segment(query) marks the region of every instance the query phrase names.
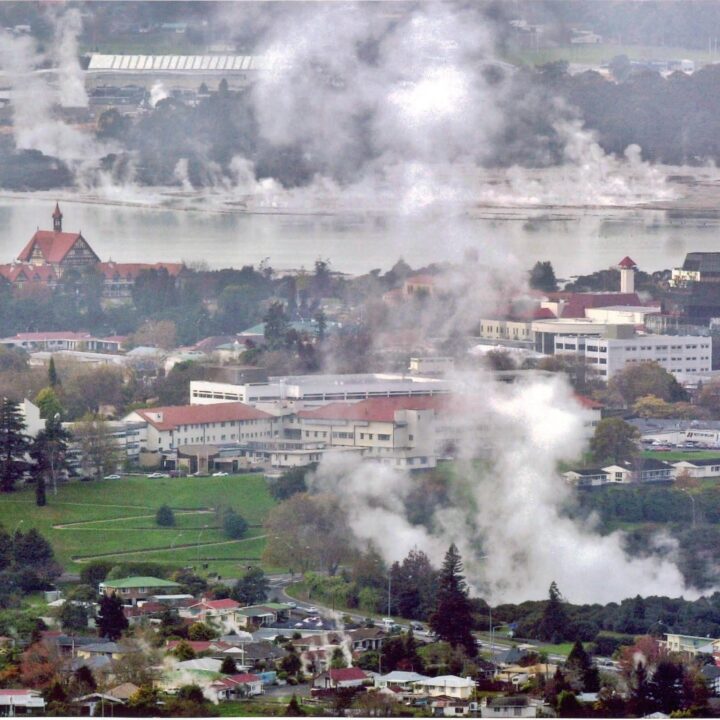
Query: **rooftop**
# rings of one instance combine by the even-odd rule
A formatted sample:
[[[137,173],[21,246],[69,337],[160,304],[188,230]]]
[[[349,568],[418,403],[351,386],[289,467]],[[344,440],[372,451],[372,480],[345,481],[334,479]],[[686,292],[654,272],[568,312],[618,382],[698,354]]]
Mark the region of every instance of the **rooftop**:
[[[132,576],[134,577],[123,578],[115,580],[106,580],[99,586],[114,589],[128,589],[151,588],[170,587],[177,588],[181,586],[177,583],[159,578],[147,576]]]
[[[159,430],[171,430],[181,425],[204,424],[215,422],[240,421],[271,418],[271,415],[241,402],[229,402],[200,405],[169,406],[138,410],[134,411],[155,428]]]

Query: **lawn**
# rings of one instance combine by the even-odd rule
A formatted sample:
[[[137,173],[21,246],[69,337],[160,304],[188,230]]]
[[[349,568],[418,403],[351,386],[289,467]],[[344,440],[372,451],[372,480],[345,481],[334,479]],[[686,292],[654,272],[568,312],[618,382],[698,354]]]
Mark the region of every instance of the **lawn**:
[[[58,559],[68,571],[78,572],[83,563],[95,557],[113,559],[154,561],[185,565],[202,564],[208,572],[234,576],[249,562],[258,562],[264,546],[261,523],[274,502],[269,494],[264,477],[255,474],[217,478],[175,478],[153,479],[135,476],[115,481],[73,482],[59,487],[57,497],[48,489],[48,506],[40,508],[35,505],[33,489],[24,489],[3,498],[0,504],[0,522],[7,530],[37,528],[52,544]],[[245,517],[251,526],[243,539],[232,541],[223,534],[216,509],[231,507]],[[175,527],[161,528],[154,523],[155,512],[163,503],[175,510]]]
[[[643,457],[669,461],[692,460],[698,460],[716,458],[720,458],[720,450],[684,451],[679,450],[677,451],[646,451],[642,453]]]
[[[507,56],[507,60],[518,64],[539,65],[560,60],[564,60],[572,63],[589,64],[594,65],[607,63],[615,57],[621,55],[625,55],[632,60],[669,60],[688,59],[703,63],[710,62],[713,58],[706,51],[672,47],[655,46],[623,45],[611,43],[601,43],[586,45],[567,45],[554,48],[544,48],[537,51],[531,50],[524,50]]]

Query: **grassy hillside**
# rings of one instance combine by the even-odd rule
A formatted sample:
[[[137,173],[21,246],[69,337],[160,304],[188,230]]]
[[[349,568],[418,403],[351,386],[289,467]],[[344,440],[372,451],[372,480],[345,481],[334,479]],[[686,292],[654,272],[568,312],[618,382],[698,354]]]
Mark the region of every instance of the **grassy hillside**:
[[[130,477],[115,481],[75,482],[59,487],[56,497],[48,487],[48,505],[42,508],[36,507],[31,487],[0,498],[0,523],[11,532],[18,527],[24,531],[35,526],[52,544],[59,560],[68,571],[78,571],[83,563],[94,558],[153,561],[184,565],[209,565],[206,571],[235,576],[250,562],[259,559],[264,545],[261,523],[274,502],[268,492],[265,479],[257,474],[216,478],[177,478],[151,479],[144,477]],[[215,510],[219,507],[231,507],[245,517],[251,526],[244,539],[231,541],[223,534]],[[161,529],[155,523],[155,512],[164,503],[175,510],[176,526]]]

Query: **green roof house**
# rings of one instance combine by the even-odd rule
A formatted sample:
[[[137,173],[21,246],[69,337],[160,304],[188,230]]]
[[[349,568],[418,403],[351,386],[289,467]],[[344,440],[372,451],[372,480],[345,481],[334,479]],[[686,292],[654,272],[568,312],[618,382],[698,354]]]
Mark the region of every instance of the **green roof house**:
[[[110,596],[114,593],[118,595],[126,605],[135,605],[140,600],[145,600],[154,595],[166,593],[172,590],[178,590],[181,586],[177,583],[159,578],[147,576],[136,576],[114,580],[107,580],[99,585],[100,593]]]

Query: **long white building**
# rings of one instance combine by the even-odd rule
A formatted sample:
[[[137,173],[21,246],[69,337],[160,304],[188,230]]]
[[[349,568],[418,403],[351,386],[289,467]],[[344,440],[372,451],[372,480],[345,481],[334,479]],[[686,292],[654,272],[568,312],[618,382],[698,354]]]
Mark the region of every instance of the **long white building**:
[[[272,377],[266,383],[250,383],[239,385],[202,381],[192,381],[190,385],[190,401],[192,405],[226,402],[240,402],[252,404],[284,402],[303,403],[305,407],[333,402],[351,402],[377,397],[413,397],[446,394],[450,392],[450,383],[444,379],[398,374],[348,374],[344,375],[315,375]]]

